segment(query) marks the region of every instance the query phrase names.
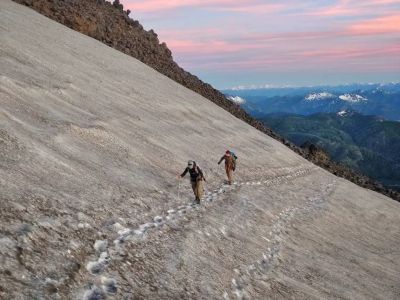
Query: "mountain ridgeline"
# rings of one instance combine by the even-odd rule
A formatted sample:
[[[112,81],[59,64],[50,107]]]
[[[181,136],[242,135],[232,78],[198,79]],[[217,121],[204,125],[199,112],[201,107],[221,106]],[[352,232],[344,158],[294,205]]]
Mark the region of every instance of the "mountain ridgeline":
[[[311,143],[319,146],[325,149],[334,160],[377,180],[385,185],[394,189],[400,190],[400,122],[386,121],[381,118],[373,116],[366,116],[350,111],[342,111],[338,113],[320,113],[307,116],[290,114],[270,114],[260,118],[268,126],[289,140],[300,146],[306,143]]]
[[[225,93],[244,98],[245,103],[241,106],[249,113],[257,118],[266,114],[278,112],[305,115],[309,115],[317,113],[334,113],[346,110],[350,110],[358,112],[365,115],[373,115],[380,116],[388,120],[400,121],[400,83],[390,83],[388,84],[354,84],[339,86],[324,86],[314,87],[263,89],[231,90],[225,91]]]
[[[50,18],[72,29],[98,40],[111,47],[135,58],[189,89],[203,96],[255,128],[279,141],[300,155],[336,175],[347,179],[363,187],[377,191],[400,201],[400,193],[386,189],[372,180],[326,158],[319,160],[319,156],[313,156],[313,152],[298,147],[275,133],[241,107],[237,102],[228,100],[224,94],[183,69],[173,60],[172,54],[165,43],[160,43],[157,35],[153,30],[145,31],[139,22],[130,18],[130,10],[125,11],[119,1],[110,2],[103,0],[88,0],[84,1],[76,0],[13,0],[16,2],[25,5]]]

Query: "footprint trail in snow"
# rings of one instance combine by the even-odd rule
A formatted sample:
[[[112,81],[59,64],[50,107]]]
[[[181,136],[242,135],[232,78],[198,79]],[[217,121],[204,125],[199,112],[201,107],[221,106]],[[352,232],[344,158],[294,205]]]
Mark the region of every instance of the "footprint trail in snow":
[[[316,196],[312,197],[302,206],[291,206],[283,210],[279,213],[278,217],[274,222],[268,238],[264,237],[267,243],[266,249],[264,253],[262,253],[260,259],[252,264],[241,269],[242,270],[235,269],[236,277],[232,279],[231,283],[232,285],[231,295],[238,299],[249,299],[250,297],[246,289],[251,285],[251,280],[258,275],[262,275],[265,274],[273,268],[280,256],[280,250],[282,246],[283,236],[286,229],[292,220],[301,216],[310,214],[322,208],[329,195],[333,192],[336,183],[335,181],[325,186]],[[230,299],[228,291],[223,294],[223,299]]]
[[[104,299],[108,296],[116,295],[118,289],[116,280],[110,276],[104,275],[107,267],[113,259],[123,254],[123,247],[126,242],[133,242],[140,239],[146,238],[152,230],[160,229],[164,226],[183,218],[191,212],[204,207],[196,204],[189,204],[180,206],[174,209],[169,209],[166,215],[162,216],[155,216],[152,221],[143,224],[136,228],[127,228],[117,223],[113,225],[118,235],[111,245],[105,240],[97,240],[93,246],[95,254],[95,258],[86,263],[86,270],[95,277],[96,284],[90,283],[83,296],[84,300]],[[317,169],[316,167],[300,169],[285,174],[263,179],[264,180],[236,182],[232,185],[223,184],[212,191],[208,191],[203,200],[210,203],[218,200],[224,194],[234,191],[242,186],[266,186],[275,185],[307,174]],[[241,295],[241,290],[237,279],[232,279],[233,285],[236,295]],[[271,251],[268,255],[274,256],[276,252]],[[295,213],[291,209],[290,214]],[[283,171],[289,168],[282,168]]]

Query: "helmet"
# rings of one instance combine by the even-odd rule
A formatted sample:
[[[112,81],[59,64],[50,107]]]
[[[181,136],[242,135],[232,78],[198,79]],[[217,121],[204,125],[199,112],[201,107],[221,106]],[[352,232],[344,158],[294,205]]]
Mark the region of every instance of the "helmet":
[[[194,166],[194,161],[190,160],[188,162],[188,167],[191,168]]]

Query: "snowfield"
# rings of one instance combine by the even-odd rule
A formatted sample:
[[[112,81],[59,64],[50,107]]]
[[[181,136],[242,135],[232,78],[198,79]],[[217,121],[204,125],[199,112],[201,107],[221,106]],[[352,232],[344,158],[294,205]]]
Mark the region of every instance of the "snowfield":
[[[311,299],[399,299],[400,257],[400,203],[336,177],[311,164],[281,144],[251,127],[197,94],[183,87],[140,62],[90,38],[73,31],[9,0],[1,0],[0,8],[0,299]],[[187,179],[179,182],[177,178],[190,158],[196,160],[203,169],[207,179],[205,196],[200,206],[192,204],[192,194]],[[218,159],[228,148],[234,148],[239,160],[234,186],[224,185],[224,171],[217,166]]]
[[[227,99],[235,103],[240,105],[245,103],[246,101],[246,100],[238,96],[230,96],[228,97],[227,98]]]
[[[339,98],[340,99],[344,101],[352,102],[356,102],[367,101],[368,99],[362,96],[355,94],[343,94],[345,95],[340,95]]]
[[[312,93],[306,96],[305,99],[305,100],[309,101],[322,100],[335,98],[336,96],[330,93],[326,92],[322,92],[320,93]]]
[[[304,98],[306,101],[310,101],[325,100],[337,98],[335,95],[327,92],[323,92],[319,93],[312,93],[308,95]],[[341,100],[354,103],[363,101],[367,101],[368,99],[364,97],[357,94],[344,94],[337,97]]]
[[[341,111],[336,114],[339,116],[344,116],[349,113],[347,112],[349,111],[344,110]]]

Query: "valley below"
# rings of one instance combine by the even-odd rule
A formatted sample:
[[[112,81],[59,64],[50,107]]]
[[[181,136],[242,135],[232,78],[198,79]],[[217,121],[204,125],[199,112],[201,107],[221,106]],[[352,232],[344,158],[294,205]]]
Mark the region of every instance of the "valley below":
[[[324,149],[334,161],[369,177],[377,181],[390,189],[399,191],[400,183],[400,123],[397,118],[400,114],[400,84],[394,83],[387,84],[357,84],[341,86],[330,86],[295,88],[280,88],[224,91],[228,94],[232,94],[241,99],[240,105],[249,113],[284,138],[300,147],[306,143],[311,143]]]

